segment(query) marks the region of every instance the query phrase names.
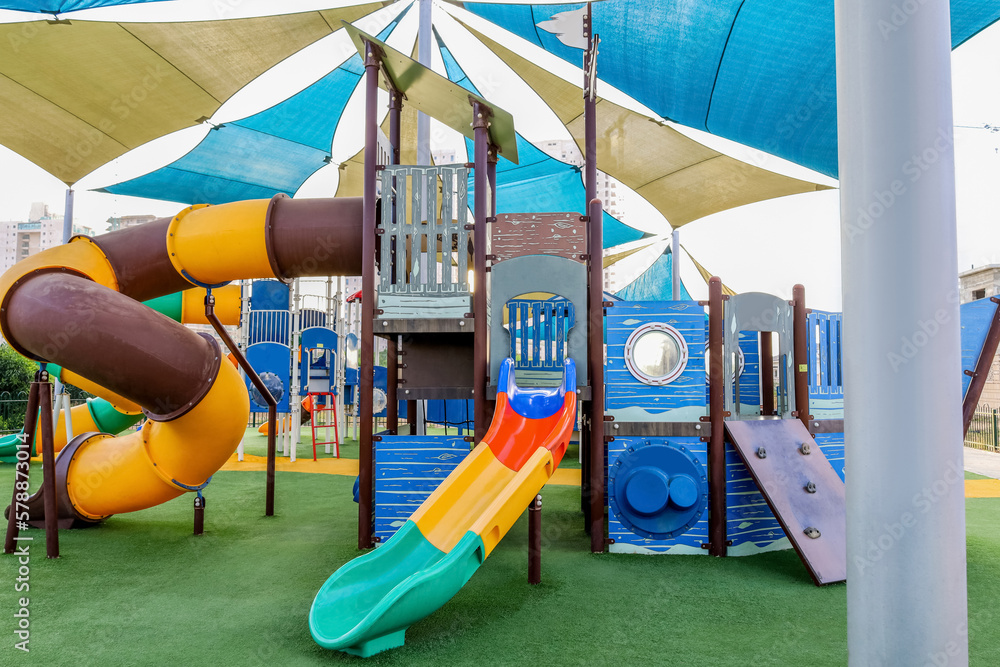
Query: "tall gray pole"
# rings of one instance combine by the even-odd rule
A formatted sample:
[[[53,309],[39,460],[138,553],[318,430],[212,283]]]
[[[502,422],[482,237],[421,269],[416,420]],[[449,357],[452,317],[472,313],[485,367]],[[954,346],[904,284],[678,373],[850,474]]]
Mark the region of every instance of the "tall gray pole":
[[[672,273],[672,290],[671,295],[673,300],[680,300],[680,249],[679,230],[675,229],[672,233],[671,261]]]
[[[71,188],[67,188],[65,198],[65,207],[63,227],[63,234],[62,243],[68,243],[73,234],[74,200],[74,190]]]
[[[837,78],[844,312],[848,589],[848,641],[850,665],[968,665],[968,650],[960,351],[952,101],[950,66],[951,40],[949,2],[924,2],[898,26],[898,0],[836,0]]]
[[[431,67],[432,15],[432,0],[419,0],[418,49],[418,62],[427,67]],[[430,135],[430,117],[419,111],[417,130],[417,165],[431,165]]]

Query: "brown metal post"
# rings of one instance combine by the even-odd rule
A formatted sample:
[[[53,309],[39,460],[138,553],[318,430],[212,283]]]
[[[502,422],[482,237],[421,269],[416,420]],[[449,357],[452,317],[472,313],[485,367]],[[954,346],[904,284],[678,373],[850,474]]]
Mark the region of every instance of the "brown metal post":
[[[374,334],[375,270],[375,234],[378,83],[381,53],[373,43],[365,42],[366,96],[365,155],[363,197],[363,221],[361,331],[359,370],[359,500],[358,549],[366,549],[373,546],[372,528],[373,520],[373,436]]]
[[[48,373],[43,369],[39,375],[38,390],[38,415],[43,463],[43,476],[42,483],[44,494],[43,500],[47,558],[59,558],[58,521],[55,476],[55,456],[53,438],[52,387],[48,381]]]
[[[387,420],[387,430],[394,435],[398,433],[398,360],[398,336],[393,336],[387,340],[387,406],[386,410]]]
[[[591,399],[589,403],[590,442],[589,482],[590,526],[591,552],[603,554],[605,543],[605,517],[604,494],[605,455],[604,404],[604,354],[603,263],[602,259],[603,237],[602,221],[603,212],[601,199],[594,199],[589,203],[588,244],[589,263],[588,284],[588,374]]]
[[[726,380],[724,367],[723,330],[723,300],[721,279],[713,276],[709,282],[709,415],[711,427],[708,455],[709,479],[709,554],[718,557],[726,557],[728,549],[727,524],[727,495],[724,420],[724,384]]]
[[[497,203],[496,176],[496,172],[498,157],[498,147],[490,143],[487,156],[487,178],[490,189],[491,198],[488,216],[496,216],[497,211],[496,207]]]
[[[196,494],[194,501],[194,516],[193,535],[202,535],[204,531],[204,511],[205,505],[203,496]]]
[[[795,405],[796,409],[794,413],[808,430],[811,417],[809,413],[808,359],[807,346],[807,312],[805,302],[805,288],[801,285],[794,285],[793,290],[793,353],[795,392]]]
[[[265,511],[265,516],[274,516],[274,499],[276,456],[277,402],[255,370],[248,361],[243,353],[229,335],[224,326],[214,312],[215,298],[210,290],[204,300],[206,318],[236,360],[240,367],[268,405],[268,440],[266,474]]]
[[[528,583],[535,586],[541,582],[541,517],[542,497],[539,493],[529,505],[528,512],[529,533],[528,546]]]
[[[407,400],[406,404],[407,408],[407,422],[409,433],[409,435],[416,435],[417,419],[417,400]]]
[[[18,452],[24,451],[28,454],[23,460],[18,456],[15,468],[15,483],[13,487],[4,546],[4,553],[14,553],[19,533],[19,525],[17,515],[18,493],[24,493],[24,499],[28,497],[27,485],[29,480],[31,451],[34,444],[37,421],[39,388],[40,382],[33,382],[30,386],[24,428],[25,441],[18,447]],[[16,482],[24,482],[24,491],[19,491]],[[36,372],[36,381],[38,376]]]
[[[772,332],[768,331],[759,331],[760,341],[760,371],[762,396],[761,397],[761,413],[765,416],[770,416],[775,414],[772,339]]]
[[[991,296],[991,300],[997,305],[994,314],[974,370],[963,402],[963,436],[967,433],[974,415],[1000,342],[1000,299]]]
[[[488,349],[486,275],[487,218],[488,214],[487,188],[488,178],[487,156],[489,148],[488,126],[493,111],[487,106],[473,99],[473,124],[475,140],[474,203],[474,269],[475,283],[473,299],[474,329],[474,367],[473,371],[474,431],[475,442],[480,442],[485,435],[488,425],[486,398],[486,388],[489,362]]]

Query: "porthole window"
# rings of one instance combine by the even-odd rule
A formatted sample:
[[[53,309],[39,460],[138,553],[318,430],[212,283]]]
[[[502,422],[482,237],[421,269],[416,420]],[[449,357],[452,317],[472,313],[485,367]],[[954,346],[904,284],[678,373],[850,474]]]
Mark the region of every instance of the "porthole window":
[[[627,368],[634,377],[644,384],[658,386],[666,385],[675,380],[684,372],[688,359],[688,348],[683,336],[674,328],[664,323],[649,323],[635,329],[626,341],[625,350],[625,360]]]

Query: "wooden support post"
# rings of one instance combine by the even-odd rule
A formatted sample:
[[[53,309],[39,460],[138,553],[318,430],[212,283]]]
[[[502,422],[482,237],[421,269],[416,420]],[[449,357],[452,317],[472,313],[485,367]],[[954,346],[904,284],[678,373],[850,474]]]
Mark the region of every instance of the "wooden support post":
[[[793,353],[795,392],[795,414],[808,431],[811,417],[809,413],[808,359],[807,344],[807,312],[805,304],[805,288],[801,285],[794,285],[793,290]]]
[[[58,523],[58,515],[55,479],[55,457],[53,437],[52,387],[48,380],[48,374],[44,369],[44,364],[39,376],[38,386],[39,426],[43,463],[43,490],[44,522],[46,537],[46,546],[47,558],[59,558]]]
[[[727,498],[724,421],[725,407],[725,384],[728,380],[724,370],[723,327],[723,300],[721,279],[713,276],[709,282],[709,414],[711,425],[708,453],[709,485],[709,554],[718,557],[726,557],[728,549],[727,524]]]

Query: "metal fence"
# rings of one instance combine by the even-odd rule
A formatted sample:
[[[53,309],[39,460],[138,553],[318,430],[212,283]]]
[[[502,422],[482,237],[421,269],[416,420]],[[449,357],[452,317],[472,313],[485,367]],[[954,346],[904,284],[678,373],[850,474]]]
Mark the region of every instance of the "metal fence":
[[[1000,452],[1000,429],[998,429],[998,409],[992,409],[988,404],[979,404],[975,412],[964,441],[966,447],[995,452]]]
[[[15,395],[3,390],[0,394],[0,436],[20,432],[23,428],[28,399],[26,392],[19,392]],[[71,400],[71,406],[82,404],[86,400]]]

